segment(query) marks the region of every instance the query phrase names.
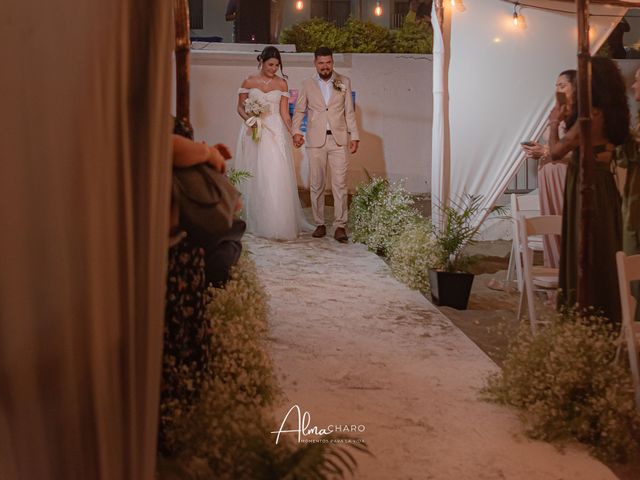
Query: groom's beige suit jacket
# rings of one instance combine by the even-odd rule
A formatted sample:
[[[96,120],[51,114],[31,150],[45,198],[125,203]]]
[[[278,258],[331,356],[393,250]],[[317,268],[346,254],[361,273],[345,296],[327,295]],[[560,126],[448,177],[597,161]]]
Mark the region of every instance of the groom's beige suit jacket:
[[[293,120],[293,134],[302,134],[301,127],[305,111],[307,111],[307,130],[305,143],[307,147],[321,147],[325,144],[327,130],[331,131],[335,141],[338,145],[343,146],[348,144],[350,135],[352,140],[359,140],[359,136],[352,99],[350,78],[334,73],[334,81],[340,82],[346,87],[344,93],[332,87],[329,101],[326,105],[316,77],[309,78],[304,81],[300,90],[296,104]]]

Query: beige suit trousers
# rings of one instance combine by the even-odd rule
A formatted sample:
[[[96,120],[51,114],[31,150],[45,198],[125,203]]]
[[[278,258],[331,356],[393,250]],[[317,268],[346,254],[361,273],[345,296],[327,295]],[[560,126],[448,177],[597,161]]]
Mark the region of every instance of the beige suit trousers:
[[[327,135],[324,145],[320,147],[306,147],[310,165],[310,190],[312,210],[316,225],[325,225],[324,213],[327,166],[331,168],[331,186],[334,202],[334,227],[346,227],[348,214],[347,205],[348,194],[346,180],[348,159],[345,145],[341,146],[336,143],[332,135]]]

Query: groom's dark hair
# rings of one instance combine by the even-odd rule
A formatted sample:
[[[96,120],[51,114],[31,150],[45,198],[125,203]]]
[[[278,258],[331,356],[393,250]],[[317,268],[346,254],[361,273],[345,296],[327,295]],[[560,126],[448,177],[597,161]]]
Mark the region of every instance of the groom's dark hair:
[[[333,56],[333,53],[331,49],[327,47],[320,47],[315,50],[314,55],[315,58],[322,56]]]

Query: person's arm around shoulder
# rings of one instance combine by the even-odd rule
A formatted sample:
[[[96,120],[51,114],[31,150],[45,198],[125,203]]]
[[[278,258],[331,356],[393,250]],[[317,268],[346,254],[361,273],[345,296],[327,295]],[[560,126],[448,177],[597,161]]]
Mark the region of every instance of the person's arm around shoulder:
[[[359,144],[359,135],[352,98],[352,92],[350,79],[346,77],[341,77],[341,79],[345,85],[346,89],[344,99],[345,105],[344,105],[346,124],[347,122],[347,128],[351,138],[350,139],[349,149],[351,154],[355,154],[357,152]]]

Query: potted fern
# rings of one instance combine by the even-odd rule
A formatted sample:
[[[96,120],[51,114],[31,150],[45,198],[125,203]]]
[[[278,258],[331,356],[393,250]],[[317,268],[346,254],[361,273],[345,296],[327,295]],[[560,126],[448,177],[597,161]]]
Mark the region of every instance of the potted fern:
[[[474,277],[475,276],[467,271],[471,261],[464,251],[465,247],[473,243],[478,233],[480,225],[474,225],[473,222],[481,211],[482,196],[477,195],[467,195],[458,202],[451,201],[450,205],[438,207],[443,221],[442,229],[434,228],[434,233],[438,247],[437,264],[429,268],[429,275],[432,300],[435,305],[449,306],[462,310],[467,308]]]

